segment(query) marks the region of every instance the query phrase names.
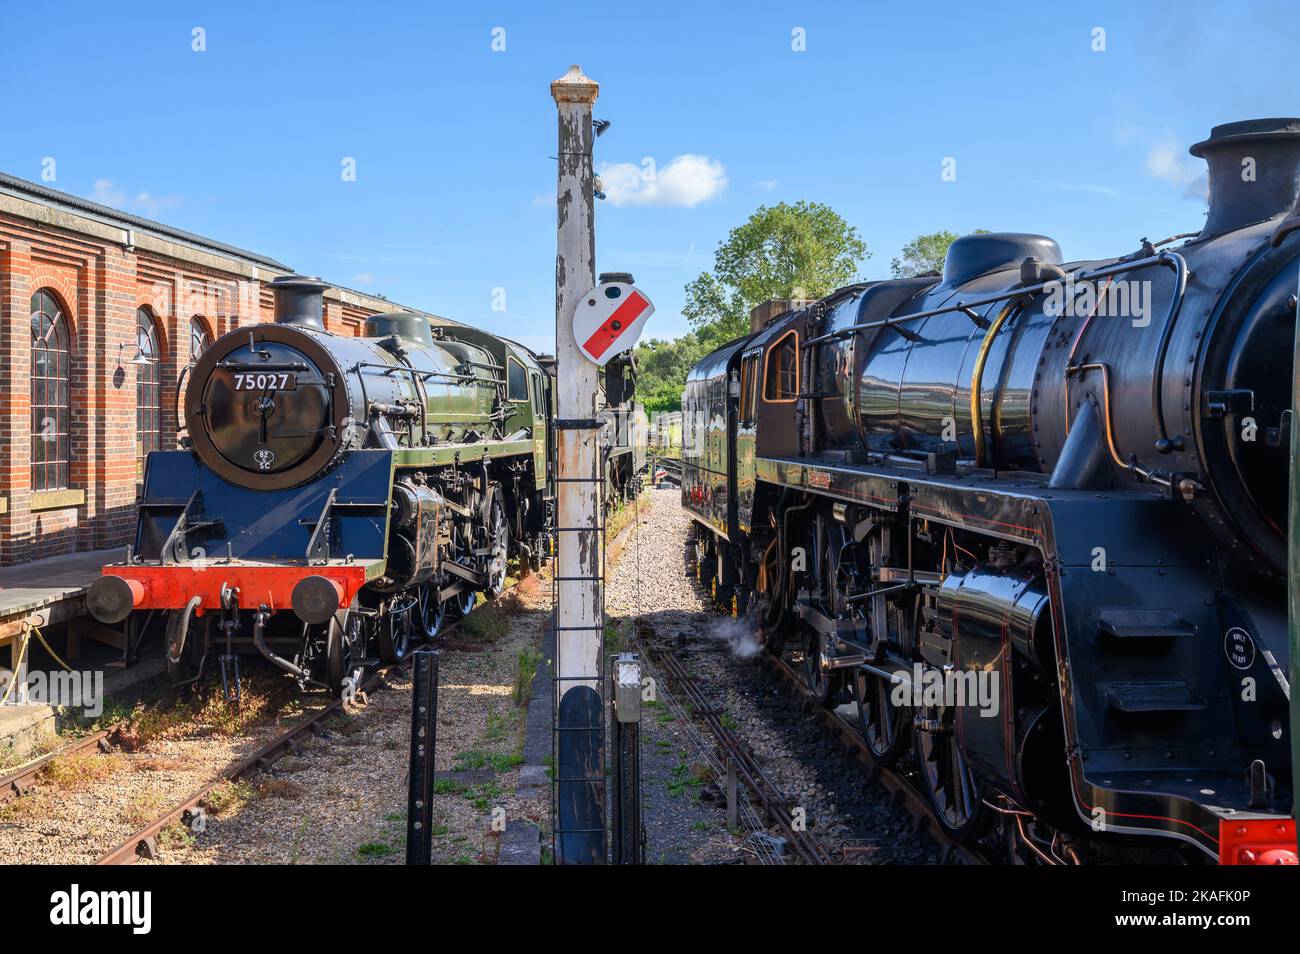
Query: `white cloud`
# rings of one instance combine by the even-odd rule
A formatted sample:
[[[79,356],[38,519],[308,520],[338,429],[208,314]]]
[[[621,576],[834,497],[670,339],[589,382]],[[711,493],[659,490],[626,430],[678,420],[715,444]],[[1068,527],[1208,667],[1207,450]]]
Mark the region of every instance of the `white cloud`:
[[[532,201],[533,207],[540,208],[544,208],[548,207],[553,208],[556,206],[556,197],[554,193],[546,193],[535,196]]]
[[[95,181],[90,197],[94,201],[100,204],[120,209],[124,208],[126,204],[126,196],[124,190],[118,187],[110,180],[102,178]]]
[[[126,190],[107,178],[96,179],[89,197],[94,201],[116,209],[137,211],[151,218],[156,218],[165,211],[181,204],[183,199],[177,195],[155,196],[146,190],[138,193],[128,202]]]
[[[132,203],[134,207],[140,209],[147,217],[156,218],[163,212],[180,204],[182,200],[178,195],[173,194],[155,197],[147,191],[142,191],[135,198]]]
[[[354,287],[359,287],[371,284],[374,280],[373,274],[369,272],[362,272],[352,276],[349,283]]]
[[[729,183],[723,163],[706,156],[686,154],[674,158],[657,171],[651,159],[639,165],[631,163],[601,164],[598,171],[609,202],[616,206],[665,206],[690,208],[719,196]]]
[[[755,188],[765,191],[770,192],[776,187],[777,181],[773,179],[766,179],[764,180],[759,180],[754,184]]]

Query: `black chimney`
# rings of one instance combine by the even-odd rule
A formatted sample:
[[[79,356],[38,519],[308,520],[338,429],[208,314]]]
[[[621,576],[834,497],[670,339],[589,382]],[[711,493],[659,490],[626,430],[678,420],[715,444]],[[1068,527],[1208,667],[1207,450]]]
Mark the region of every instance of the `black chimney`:
[[[1200,237],[1207,238],[1279,216],[1292,210],[1300,193],[1300,118],[1270,118],[1229,123],[1213,127],[1210,138],[1190,147],[1189,153],[1206,160],[1208,167],[1208,215]]]
[[[324,331],[324,312],[323,293],[330,285],[313,278],[295,275],[276,278],[268,286],[274,292],[274,322]]]

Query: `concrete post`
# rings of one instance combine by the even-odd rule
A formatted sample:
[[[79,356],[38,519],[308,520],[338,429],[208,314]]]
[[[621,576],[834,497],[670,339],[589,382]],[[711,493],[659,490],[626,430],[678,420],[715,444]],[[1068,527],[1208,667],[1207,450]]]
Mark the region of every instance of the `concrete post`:
[[[556,660],[556,779],[555,858],[558,863],[605,863],[605,811],[601,653],[604,620],[600,522],[603,487],[599,445],[597,367],[578,348],[570,327],[580,297],[594,287],[594,191],[592,106],[600,88],[575,65],[550,87],[558,112],[557,239],[556,277],[557,467]]]

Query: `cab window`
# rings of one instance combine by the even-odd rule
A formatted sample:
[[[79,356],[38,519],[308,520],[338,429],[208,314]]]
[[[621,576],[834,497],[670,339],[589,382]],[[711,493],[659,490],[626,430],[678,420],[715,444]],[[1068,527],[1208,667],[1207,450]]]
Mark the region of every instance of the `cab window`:
[[[545,416],[545,409],[541,381],[541,377],[535,374],[532,377],[533,407],[535,414],[539,417]]]
[[[745,424],[752,424],[755,419],[757,392],[757,369],[758,355],[750,355],[742,358],[741,375],[739,420]]]
[[[526,370],[520,362],[513,358],[507,358],[507,400],[514,402],[527,402],[529,399]]]
[[[795,401],[798,393],[799,364],[798,357],[798,339],[796,331],[792,329],[768,349],[764,371],[764,401],[770,403],[786,403]]]

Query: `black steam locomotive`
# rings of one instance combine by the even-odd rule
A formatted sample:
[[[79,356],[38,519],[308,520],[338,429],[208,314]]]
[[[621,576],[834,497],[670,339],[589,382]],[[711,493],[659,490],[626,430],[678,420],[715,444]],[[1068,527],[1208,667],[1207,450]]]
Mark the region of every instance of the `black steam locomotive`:
[[[1204,229],[1105,260],[1065,263],[1056,242],[1037,234],[976,234],[953,243],[941,275],[854,285],[790,312],[709,355],[694,368],[684,395],[683,502],[695,517],[697,571],[721,603],[755,616],[768,649],[793,654],[815,699],[856,702],[863,735],[876,759],[891,765],[906,756],[944,828],[956,839],[988,838],[995,818],[1013,858],[1041,862],[1221,859],[1227,863],[1296,863],[1292,802],[1287,591],[1288,466],[1292,445],[1292,359],[1300,235],[1300,119],[1228,123],[1190,151],[1209,163],[1209,210]]]
[[[274,281],[275,322],[235,329],[208,347],[192,370],[185,396],[186,446],[148,455],[135,539],[123,564],[107,566],[87,595],[88,608],[100,621],[139,626],[163,612],[168,673],[177,685],[198,680],[206,667],[218,667],[229,696],[238,695],[238,655],[256,652],[298,680],[342,695],[374,657],[391,664],[405,657],[414,640],[435,638],[447,614],[468,614],[480,592],[491,598],[504,588],[509,560],[533,567],[549,549],[552,520],[553,365],[517,343],[467,326],[406,312],[378,314],[366,320],[361,337],[331,334],[323,326],[323,282],[289,275]],[[606,462],[611,492],[624,493],[636,483],[637,431],[626,423],[636,415],[631,357],[608,367],[604,379],[616,438]]]

